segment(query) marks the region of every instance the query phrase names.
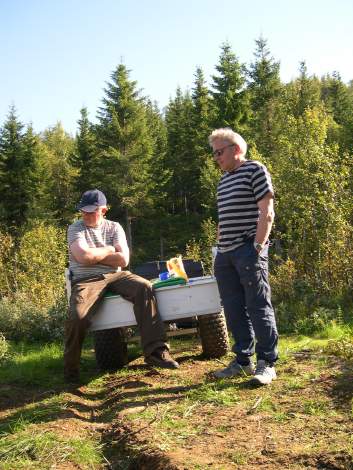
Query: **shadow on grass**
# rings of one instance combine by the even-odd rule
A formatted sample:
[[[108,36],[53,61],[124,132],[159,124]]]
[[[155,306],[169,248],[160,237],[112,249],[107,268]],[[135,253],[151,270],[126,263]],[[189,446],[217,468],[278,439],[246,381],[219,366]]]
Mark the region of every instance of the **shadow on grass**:
[[[341,359],[339,362],[340,366],[339,367],[340,370],[338,374],[336,374],[334,378],[334,382],[333,386],[329,392],[333,400],[335,406],[339,409],[353,413],[353,360],[348,361],[348,360],[345,361]],[[337,359],[333,362],[337,363]]]

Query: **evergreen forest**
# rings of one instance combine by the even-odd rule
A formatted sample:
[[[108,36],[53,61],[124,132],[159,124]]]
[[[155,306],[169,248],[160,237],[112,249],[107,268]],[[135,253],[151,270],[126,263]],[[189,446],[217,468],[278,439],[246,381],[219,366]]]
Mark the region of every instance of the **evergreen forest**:
[[[67,262],[66,227],[77,217],[76,206],[82,192],[97,187],[106,194],[110,207],[107,218],[118,221],[125,227],[132,250],[131,269],[146,261],[168,258],[177,254],[203,260],[206,269],[210,269],[211,246],[215,243],[217,221],[215,195],[220,173],[213,160],[208,141],[209,134],[217,127],[231,127],[248,141],[248,158],[263,162],[271,172],[276,194],[276,216],[271,238],[271,282],[280,331],[310,333],[319,330],[328,322],[351,322],[352,316],[353,262],[353,209],[353,80],[344,84],[338,71],[319,77],[309,74],[305,62],[299,64],[297,77],[287,84],[280,80],[280,63],[273,58],[265,39],[259,38],[255,43],[253,59],[249,64],[242,63],[229,43],[222,44],[213,75],[206,79],[201,67],[195,68],[194,81],[187,90],[177,89],[165,109],[161,110],[153,99],[144,96],[136,81],[131,80],[129,69],[122,63],[108,76],[94,124],[87,108],[78,110],[77,133],[73,138],[59,123],[38,133],[18,118],[19,111],[11,104],[6,120],[0,127],[0,331],[9,339],[51,340],[62,337],[62,326],[66,311],[63,272]]]

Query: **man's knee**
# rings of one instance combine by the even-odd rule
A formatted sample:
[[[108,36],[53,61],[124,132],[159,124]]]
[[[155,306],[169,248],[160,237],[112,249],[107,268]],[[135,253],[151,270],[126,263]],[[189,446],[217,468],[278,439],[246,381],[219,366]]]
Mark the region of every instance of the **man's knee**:
[[[138,276],[136,276],[135,279],[136,286],[138,290],[149,293],[153,293],[153,289],[152,285],[150,281],[142,277]]]
[[[70,312],[70,317],[66,320],[65,325],[65,331],[66,335],[73,334],[71,333],[78,332],[84,332],[89,328],[90,324],[90,323],[87,317],[84,317],[80,318],[75,311],[75,313]]]

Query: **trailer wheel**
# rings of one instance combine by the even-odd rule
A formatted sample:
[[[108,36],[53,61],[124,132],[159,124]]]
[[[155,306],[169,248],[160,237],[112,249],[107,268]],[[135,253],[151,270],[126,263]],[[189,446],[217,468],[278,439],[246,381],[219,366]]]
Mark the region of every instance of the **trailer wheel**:
[[[94,336],[95,355],[97,364],[100,370],[104,371],[108,370],[113,371],[121,368],[128,363],[127,342],[124,328],[115,328],[111,329],[103,330],[93,332]]]
[[[208,358],[219,358],[226,354],[229,350],[229,341],[228,332],[225,319],[223,312],[222,312],[199,316],[198,321],[199,335],[200,335],[203,352],[203,355]]]

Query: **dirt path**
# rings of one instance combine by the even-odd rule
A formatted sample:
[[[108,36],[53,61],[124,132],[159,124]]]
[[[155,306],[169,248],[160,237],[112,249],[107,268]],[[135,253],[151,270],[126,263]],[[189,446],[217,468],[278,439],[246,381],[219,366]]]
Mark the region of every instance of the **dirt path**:
[[[39,404],[43,399],[60,394],[63,405],[38,421],[40,426],[47,427],[65,436],[92,436],[103,444],[103,463],[93,467],[82,467],[64,461],[51,469],[94,468],[161,470],[175,469],[184,470],[227,470],[233,469],[252,470],[258,468],[265,470],[286,469],[295,470],[308,469],[353,470],[352,433],[352,364],[318,352],[305,351],[289,355],[278,366],[278,380],[269,387],[251,388],[246,378],[217,381],[212,378],[211,371],[222,366],[219,362],[201,360],[199,347],[195,346],[192,350],[180,347],[176,354],[182,364],[178,371],[157,371],[146,368],[139,359],[122,372],[105,376],[100,386],[84,386],[67,390],[17,389],[8,385],[1,385],[0,422],[4,422],[27,404]]]

